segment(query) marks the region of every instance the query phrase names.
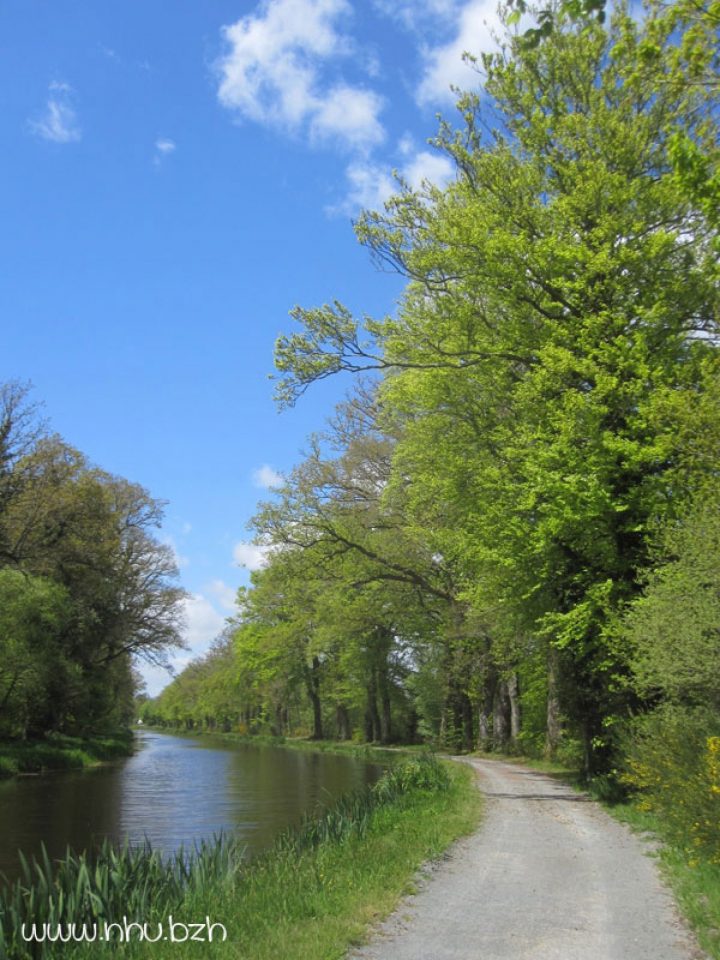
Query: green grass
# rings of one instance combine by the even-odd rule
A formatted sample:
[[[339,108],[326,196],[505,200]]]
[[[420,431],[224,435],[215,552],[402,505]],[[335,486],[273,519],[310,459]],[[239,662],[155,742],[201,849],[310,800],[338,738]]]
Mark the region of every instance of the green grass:
[[[0,742],[0,778],[6,778],[25,773],[38,773],[48,770],[59,770],[80,769],[96,765],[105,761],[128,755],[132,752],[132,734],[122,732],[110,737],[79,738],[60,735],[53,735],[41,741],[14,741]]]
[[[210,921],[223,924],[228,932],[228,942],[133,944],[122,949],[123,956],[138,958],[236,957],[257,960],[339,960],[351,945],[362,942],[370,924],[389,913],[402,895],[410,890],[419,865],[440,855],[454,839],[471,831],[479,821],[481,800],[470,768],[421,758],[394,766],[372,787],[343,799],[319,819],[308,819],[298,830],[284,834],[271,851],[248,864],[232,842],[207,844],[190,863],[179,856],[163,866],[150,851],[105,851],[97,864],[90,865],[80,857],[70,857],[64,869],[48,863],[28,867],[27,880],[6,894],[0,909],[6,931],[16,930],[25,915],[39,921],[50,916],[78,920],[97,914],[114,919],[125,914],[132,919],[167,922],[169,915],[182,922]],[[43,957],[102,957],[117,952],[117,945],[94,944],[71,948],[54,945]],[[10,951],[13,958],[22,956],[22,950]]]

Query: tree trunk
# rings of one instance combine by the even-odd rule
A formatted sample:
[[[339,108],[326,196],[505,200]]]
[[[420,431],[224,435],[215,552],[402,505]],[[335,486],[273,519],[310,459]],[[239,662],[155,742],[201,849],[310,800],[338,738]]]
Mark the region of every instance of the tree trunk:
[[[350,725],[349,714],[346,706],[342,704],[338,704],[336,707],[336,719],[337,735],[340,740],[349,740],[351,735],[350,732]]]
[[[278,736],[282,736],[284,733],[284,722],[285,710],[282,704],[279,703],[275,705],[275,721],[272,728],[273,735]]]
[[[387,674],[387,664],[383,663],[378,669],[379,679],[379,688],[381,705],[380,722],[380,741],[385,744],[392,742],[392,728],[391,703],[389,685]]]
[[[482,700],[478,707],[478,749],[486,751],[492,748],[491,720],[497,680],[497,674],[494,666],[486,662],[484,669],[483,681]]]
[[[417,712],[414,707],[410,709],[407,724],[407,742],[413,744],[418,742],[418,730],[419,718]]]
[[[506,750],[508,742],[510,725],[510,706],[507,681],[500,680],[496,688],[493,706],[493,748],[500,751]]]
[[[581,735],[583,750],[583,770],[585,782],[589,782],[592,771],[592,752],[592,740],[589,723],[585,717],[581,724]]]
[[[367,688],[366,731],[366,739],[371,742],[379,741],[381,735],[381,729],[380,718],[377,705],[377,680],[376,671],[373,666],[370,672]]]
[[[467,694],[462,694],[463,743],[463,747],[465,751],[469,752],[473,750],[474,744],[473,714],[472,702]]]
[[[478,710],[478,749],[483,750],[487,750],[490,745],[490,718],[489,713],[485,710],[483,704]]]
[[[556,754],[562,734],[559,693],[559,673],[560,669],[559,654],[556,648],[550,646],[548,651],[547,664],[547,701],[545,758],[553,758]]]
[[[517,746],[518,741],[521,730],[521,711],[519,682],[517,673],[513,672],[508,679],[507,686],[510,708],[510,740],[513,747]]]
[[[444,702],[442,708],[438,733],[438,742],[443,745],[446,743],[447,731],[447,702]]]
[[[308,694],[311,702],[313,713],[313,730],[312,739],[316,740],[320,740],[324,739],[322,719],[322,714],[320,694],[320,663],[318,657],[313,657],[311,670],[309,674],[308,687]]]

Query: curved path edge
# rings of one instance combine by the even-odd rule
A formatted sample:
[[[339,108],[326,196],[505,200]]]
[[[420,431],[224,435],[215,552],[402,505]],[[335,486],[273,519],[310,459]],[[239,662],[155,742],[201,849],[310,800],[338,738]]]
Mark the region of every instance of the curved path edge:
[[[351,960],[699,960],[705,956],[684,924],[651,856],[648,844],[613,819],[590,798],[541,773],[511,762],[455,757],[473,765],[486,798],[486,812],[479,830],[455,844],[444,858],[426,868],[419,892],[403,901],[399,908],[379,927],[368,945],[350,953]]]

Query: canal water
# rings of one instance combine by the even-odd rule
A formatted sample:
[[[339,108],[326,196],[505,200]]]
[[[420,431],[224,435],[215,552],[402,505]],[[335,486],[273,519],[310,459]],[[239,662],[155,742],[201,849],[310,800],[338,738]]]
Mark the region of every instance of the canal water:
[[[18,849],[29,855],[38,852],[43,842],[52,858],[61,856],[68,845],[76,850],[89,849],[106,837],[118,842],[142,843],[145,839],[166,854],[224,832],[237,834],[251,855],[267,847],[282,829],[299,821],[304,813],[318,811],[344,793],[376,781],[384,769],[380,765],[345,756],[233,742],[221,738],[173,736],[152,731],[137,732],[136,753],[128,758],[86,771],[58,772],[0,781],[0,873],[11,879],[19,873]]]

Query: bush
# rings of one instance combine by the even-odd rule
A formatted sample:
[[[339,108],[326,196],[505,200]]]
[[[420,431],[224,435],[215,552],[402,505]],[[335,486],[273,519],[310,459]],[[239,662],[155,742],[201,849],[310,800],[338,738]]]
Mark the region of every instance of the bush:
[[[706,862],[720,865],[720,718],[705,710],[666,706],[637,721],[629,743],[621,781],[638,794],[640,808],[656,814],[667,839],[685,853],[691,863]]]
[[[0,779],[12,777],[16,775],[19,771],[18,765],[15,759],[7,756],[0,756]]]

